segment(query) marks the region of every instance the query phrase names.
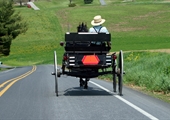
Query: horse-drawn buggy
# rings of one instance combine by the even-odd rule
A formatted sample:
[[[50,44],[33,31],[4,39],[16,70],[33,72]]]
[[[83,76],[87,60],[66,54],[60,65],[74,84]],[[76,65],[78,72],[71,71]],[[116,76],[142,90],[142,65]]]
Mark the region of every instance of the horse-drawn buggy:
[[[51,75],[55,75],[55,90],[57,97],[58,95],[58,79],[61,75],[65,75],[69,76],[78,77],[80,81],[80,87],[84,87],[84,89],[88,89],[88,81],[92,78],[98,77],[98,76],[107,74],[111,74],[113,79],[113,91],[116,92],[117,88],[116,86],[118,82],[118,91],[120,95],[122,95],[123,79],[123,73],[124,75],[123,68],[123,53],[121,49],[118,55],[118,59],[116,53],[108,54],[110,50],[110,46],[107,45],[108,42],[111,42],[111,34],[101,33],[96,33],[82,32],[72,33],[68,32],[66,33],[65,34],[65,42],[61,42],[60,45],[65,47],[65,52],[63,56],[62,64],[61,68],[58,68],[57,63],[57,55],[55,50],[54,53],[54,71]],[[96,44],[99,43],[101,44]]]

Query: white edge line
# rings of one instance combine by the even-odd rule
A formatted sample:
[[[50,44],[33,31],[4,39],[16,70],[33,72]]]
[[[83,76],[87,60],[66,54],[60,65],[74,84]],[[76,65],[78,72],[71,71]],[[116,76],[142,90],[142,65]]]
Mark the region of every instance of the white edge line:
[[[138,111],[152,120],[159,120],[159,119],[148,113],[135,105],[128,101],[118,95],[114,95],[115,97],[125,103],[133,108]],[[91,81],[88,81],[91,83],[95,85],[109,93],[113,94],[113,92],[96,83]]]
[[[9,70],[7,70],[0,72],[1,73],[6,73],[11,71],[17,68],[15,67]]]

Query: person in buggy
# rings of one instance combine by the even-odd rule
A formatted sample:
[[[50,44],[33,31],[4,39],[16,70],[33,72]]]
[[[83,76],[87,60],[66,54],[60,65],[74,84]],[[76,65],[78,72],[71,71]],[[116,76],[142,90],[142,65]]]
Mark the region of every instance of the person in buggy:
[[[89,31],[91,33],[109,33],[106,27],[102,26],[102,24],[107,20],[103,19],[102,19],[101,15],[96,15],[98,16],[95,16],[91,22],[91,25],[94,26],[90,28]],[[92,44],[95,45],[100,45],[104,43],[100,42],[93,42],[92,40]],[[107,42],[107,44],[110,48],[111,47],[110,42]]]
[[[93,27],[92,27],[89,29],[88,30],[87,24],[82,22],[83,23],[79,23],[79,25],[77,27],[77,33],[81,32],[94,33],[104,33],[109,34],[109,33],[106,27],[103,27],[102,25],[105,21],[105,19],[101,19],[103,18],[99,15],[95,16],[94,18],[91,22],[91,23]],[[71,43],[70,41],[66,43],[66,46],[73,47],[73,48],[76,47],[82,47],[86,46],[94,48],[92,47],[94,46],[95,48],[95,46],[99,48],[104,47],[104,48],[107,47],[109,47],[109,51],[110,49],[110,42],[107,42],[107,45],[106,47],[106,44],[103,40],[103,42],[99,41],[96,42],[92,41],[86,41],[88,42],[84,41],[79,42],[75,41],[77,42],[73,44],[71,40]],[[91,79],[89,78],[83,79],[85,78],[80,77],[80,87],[84,86],[85,90],[86,89],[88,88],[88,84],[87,86],[89,80]],[[65,69],[65,60],[63,59],[62,69],[62,73],[64,73]],[[66,53],[66,51],[63,56],[67,56]],[[80,54],[78,53],[77,53],[75,54]]]

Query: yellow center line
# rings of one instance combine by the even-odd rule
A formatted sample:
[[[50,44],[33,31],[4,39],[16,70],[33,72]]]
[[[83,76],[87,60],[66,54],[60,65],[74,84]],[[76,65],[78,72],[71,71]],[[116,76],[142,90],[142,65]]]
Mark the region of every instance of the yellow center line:
[[[0,88],[4,87],[4,85],[13,80],[11,79],[12,80],[7,80],[7,81],[1,84],[0,83]]]
[[[36,66],[33,66],[32,70],[29,71],[25,73],[24,74],[12,79],[8,80],[0,85],[0,88],[7,84],[8,82],[9,84],[2,90],[0,92],[0,98],[13,84],[22,79],[33,73],[35,70],[36,72]],[[10,82],[11,83],[9,83],[9,82]]]
[[[12,79],[8,80],[0,85],[0,88],[4,87],[4,85],[5,85],[11,81],[21,78],[23,76],[27,75],[30,71],[27,72],[27,73],[25,73],[23,75],[21,75],[15,78],[12,78]],[[31,70],[32,71],[32,70]]]

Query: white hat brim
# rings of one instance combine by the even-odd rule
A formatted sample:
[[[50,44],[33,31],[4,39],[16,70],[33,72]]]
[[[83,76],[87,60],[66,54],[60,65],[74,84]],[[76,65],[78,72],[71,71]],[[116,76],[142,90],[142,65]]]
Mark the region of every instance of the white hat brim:
[[[95,23],[93,19],[91,22],[91,23],[93,26],[97,26],[103,24],[105,21],[105,19],[102,19],[101,22]]]

